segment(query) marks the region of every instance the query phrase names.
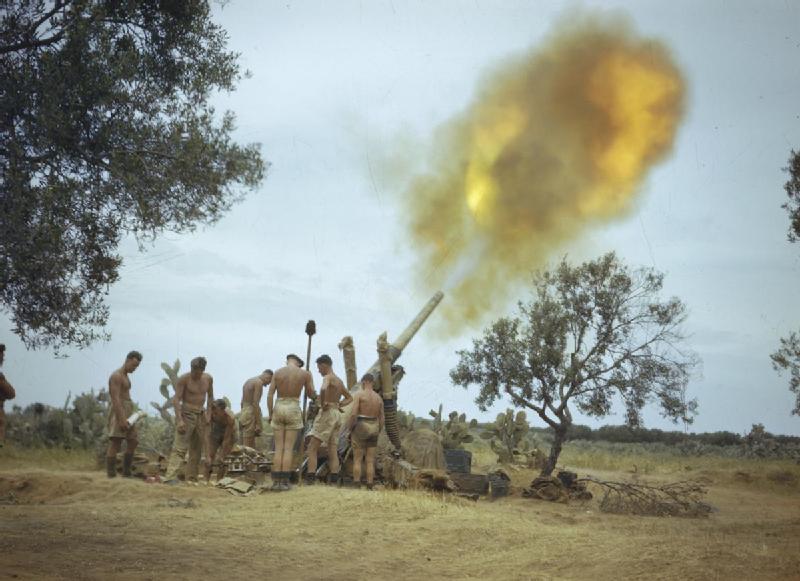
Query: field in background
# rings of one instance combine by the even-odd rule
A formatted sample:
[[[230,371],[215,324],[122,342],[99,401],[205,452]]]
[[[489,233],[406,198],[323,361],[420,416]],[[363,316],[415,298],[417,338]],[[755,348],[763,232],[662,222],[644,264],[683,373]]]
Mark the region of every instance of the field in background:
[[[94,469],[92,454],[48,450],[24,451],[6,447],[0,451],[0,576],[21,579],[165,579],[223,575],[227,578],[280,576],[287,579],[437,578],[544,579],[716,579],[795,579],[800,577],[800,491],[798,466],[788,462],[674,457],[594,444],[590,447],[570,443],[565,449],[561,464],[583,475],[639,481],[699,478],[709,486],[708,500],[716,509],[708,519],[679,519],[609,515],[598,511],[597,502],[556,504],[513,497],[478,502],[417,492],[378,491],[373,493],[317,486],[244,498],[206,487],[152,485],[120,478],[110,481]],[[473,444],[476,464],[489,468],[494,457],[482,442]],[[524,486],[536,475],[534,470],[510,470],[515,486]],[[773,480],[768,476],[779,471],[790,475]]]

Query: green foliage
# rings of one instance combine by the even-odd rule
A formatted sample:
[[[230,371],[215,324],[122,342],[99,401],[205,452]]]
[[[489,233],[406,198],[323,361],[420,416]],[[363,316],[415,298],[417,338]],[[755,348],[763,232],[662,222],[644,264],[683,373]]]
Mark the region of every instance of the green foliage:
[[[528,450],[528,443],[525,438],[530,429],[525,412],[520,410],[515,416],[513,409],[509,409],[504,413],[500,413],[493,424],[487,427],[479,436],[483,439],[490,440],[491,449],[498,455],[498,462],[506,464],[515,463],[515,455],[525,454]]]
[[[800,333],[794,332],[787,338],[781,338],[781,347],[774,353],[770,356],[772,360],[773,368],[780,373],[787,370],[790,376],[789,383],[790,391],[795,394],[796,399],[792,414],[800,415]],[[800,197],[800,188],[797,193]]]
[[[69,394],[63,408],[56,408],[34,403],[23,410],[15,406],[13,412],[7,415],[7,438],[23,447],[58,447],[68,449],[74,448],[91,449],[105,442],[108,412],[106,393],[102,390],[97,394],[92,390],[73,399],[71,409],[69,406],[71,398]]]
[[[161,367],[164,371],[166,375],[160,382],[159,390],[161,394],[165,399],[164,403],[151,402],[151,406],[158,411],[160,416],[169,426],[174,426],[174,419],[169,410],[173,405],[172,399],[176,391],[180,368],[180,360],[177,358],[172,366],[165,362],[161,362]],[[169,389],[170,385],[172,388],[172,394]]]
[[[429,413],[433,419],[432,429],[440,437],[443,449],[463,449],[463,445],[473,441],[473,436],[468,432],[472,423],[467,423],[465,413],[460,414],[455,411],[450,412],[447,422],[443,421],[442,414],[443,406],[440,404],[438,411],[432,410]]]
[[[790,226],[788,236],[790,242],[797,242],[800,238],[800,151],[796,151],[792,150],[789,158],[787,167],[783,169],[789,174],[789,179],[784,186],[784,188],[790,200],[781,206],[789,212],[790,218]]]
[[[555,437],[544,476],[552,472],[568,427],[572,424],[571,405],[590,416],[603,417],[611,412],[612,402],[617,398],[625,404],[627,425],[639,426],[642,408],[650,402],[659,404],[665,417],[689,423],[696,410],[696,401],[686,399],[686,389],[691,373],[698,361],[695,355],[682,348],[681,324],[686,320],[686,308],[678,298],[662,300],[658,297],[663,285],[663,275],[650,268],[632,270],[618,260],[613,252],[575,267],[564,260],[553,270],[538,273],[533,280],[533,300],[519,304],[519,316],[498,319],[473,344],[472,349],[458,351],[459,363],[450,373],[453,383],[466,388],[476,384],[480,390],[475,402],[484,411],[498,399],[508,397],[515,407],[530,409],[555,431]]]
[[[417,426],[417,419],[413,413],[398,409],[397,411],[397,415],[399,430],[402,437],[415,430]]]
[[[218,117],[208,100],[216,91],[232,91],[241,76],[236,54],[227,50],[227,33],[212,22],[207,0],[161,1],[58,0],[3,2],[0,14],[0,106],[3,121],[0,125],[0,256],[0,306],[12,316],[15,331],[29,348],[70,345],[83,347],[106,335],[108,308],[104,301],[110,285],[118,280],[121,261],[116,249],[123,238],[132,234],[142,245],[164,232],[190,232],[200,224],[213,224],[262,180],[265,168],[257,143],[241,147],[232,140],[234,117],[229,111]]]

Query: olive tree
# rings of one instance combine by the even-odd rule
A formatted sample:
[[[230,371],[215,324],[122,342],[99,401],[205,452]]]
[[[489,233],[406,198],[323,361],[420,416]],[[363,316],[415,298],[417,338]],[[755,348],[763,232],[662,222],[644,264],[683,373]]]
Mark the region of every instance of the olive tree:
[[[773,368],[780,373],[788,371],[790,378],[789,383],[790,391],[795,394],[796,399],[792,414],[800,415],[800,333],[794,331],[786,338],[781,338],[781,347],[770,356],[772,360]],[[800,152],[792,150],[789,158],[788,166],[783,169],[789,174],[789,178],[784,187],[789,199],[783,206],[790,214],[790,226],[788,236],[789,241],[794,243],[800,240]]]
[[[141,245],[165,231],[184,232],[217,221],[247,190],[255,188],[263,178],[264,166],[258,144],[240,146],[233,141],[234,117],[231,113],[216,114],[209,100],[216,91],[232,91],[241,76],[236,54],[226,50],[227,33],[211,21],[208,3],[203,0],[0,0],[0,241],[0,308],[12,318],[14,330],[28,347],[72,345],[81,348],[106,335],[108,311],[104,301],[111,284],[118,280],[121,259],[116,249],[124,236],[133,235]]]
[[[590,416],[603,417],[610,413],[615,398],[624,405],[628,426],[639,426],[642,408],[650,402],[657,402],[664,416],[676,421],[691,422],[697,406],[695,400],[686,400],[686,387],[698,360],[695,354],[681,346],[684,338],[681,327],[687,317],[685,305],[677,298],[659,299],[664,276],[650,268],[632,269],[623,264],[613,252],[575,267],[564,260],[553,270],[534,275],[532,301],[519,303],[519,315],[500,318],[491,324],[469,349],[458,351],[459,361],[449,374],[454,384],[466,388],[476,384],[480,390],[475,402],[484,411],[498,399],[507,398],[517,407],[531,410],[554,431],[554,439],[542,475],[552,474],[568,429],[573,422],[572,408]]]

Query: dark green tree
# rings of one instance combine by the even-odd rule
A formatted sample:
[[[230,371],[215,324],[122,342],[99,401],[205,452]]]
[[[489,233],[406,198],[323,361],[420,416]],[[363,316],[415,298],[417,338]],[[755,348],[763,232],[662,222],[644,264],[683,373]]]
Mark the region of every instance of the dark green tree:
[[[0,306],[14,320],[14,330],[28,347],[73,345],[81,348],[106,335],[108,309],[104,302],[110,285],[118,280],[121,259],[116,250],[123,236],[134,235],[141,248],[163,231],[185,232],[217,220],[263,178],[264,167],[258,143],[242,146],[233,143],[234,116],[229,112],[217,116],[209,101],[216,91],[232,91],[241,76],[236,54],[226,50],[227,33],[211,21],[207,2],[198,0],[0,0],[0,265]]]
[[[772,360],[773,368],[780,373],[787,370],[790,377],[790,391],[794,393],[796,397],[795,405],[791,412],[800,416],[800,333],[792,332],[788,338],[781,338],[781,347],[770,356]],[[789,158],[788,165],[784,170],[789,174],[789,178],[784,187],[790,200],[782,206],[790,213],[790,226],[788,236],[789,242],[797,242],[800,238],[800,152],[792,150]]]
[[[788,161],[788,165],[784,169],[789,175],[789,180],[783,186],[790,200],[781,206],[789,212],[790,218],[790,226],[788,236],[790,242],[797,242],[800,238],[800,151],[796,151],[792,150]]]
[[[484,411],[498,399],[506,397],[518,408],[528,408],[554,430],[553,444],[541,474],[550,475],[554,469],[569,427],[573,424],[571,406],[590,416],[603,417],[610,413],[614,399],[618,397],[625,406],[627,425],[639,426],[643,406],[653,401],[659,403],[663,416],[690,423],[697,407],[695,400],[687,401],[685,394],[691,371],[698,362],[697,356],[681,347],[683,336],[680,328],[686,317],[686,308],[678,298],[661,301],[658,296],[663,284],[663,275],[651,269],[632,270],[620,262],[613,252],[596,259],[575,267],[563,260],[554,270],[538,273],[534,278],[533,300],[525,304],[519,302],[519,316],[500,318],[484,331],[483,336],[473,340],[472,350],[458,350],[459,362],[450,373],[453,384],[467,388],[474,384],[481,388],[475,403]]]

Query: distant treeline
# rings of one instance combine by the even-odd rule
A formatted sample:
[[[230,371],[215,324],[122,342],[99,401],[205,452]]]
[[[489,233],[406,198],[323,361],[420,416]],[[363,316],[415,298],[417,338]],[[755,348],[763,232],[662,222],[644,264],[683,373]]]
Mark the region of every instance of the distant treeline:
[[[659,429],[633,428],[623,425],[607,425],[596,429],[583,425],[573,425],[568,429],[567,440],[601,441],[623,443],[653,443],[657,442],[672,445],[690,442],[716,446],[744,445],[746,436],[727,431],[722,431],[702,433],[687,433],[680,431],[667,431]],[[763,436],[767,438],[772,438],[780,445],[791,444],[800,445],[800,437],[795,436],[775,435],[764,431]],[[538,428],[533,431],[550,435],[552,428]]]

